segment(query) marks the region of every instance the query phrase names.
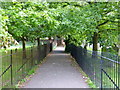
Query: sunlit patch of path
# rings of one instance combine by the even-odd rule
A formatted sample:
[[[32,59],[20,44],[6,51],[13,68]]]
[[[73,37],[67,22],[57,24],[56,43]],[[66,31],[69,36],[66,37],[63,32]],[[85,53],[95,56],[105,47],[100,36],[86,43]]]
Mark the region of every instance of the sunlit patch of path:
[[[81,73],[73,66],[72,67],[72,63],[70,59],[71,59],[69,54],[64,53],[64,48],[62,47],[58,47],[46,58],[46,62],[42,64],[38,70],[37,71],[37,72],[31,79],[24,87],[25,88],[88,88],[88,86],[85,82],[85,81],[82,77]]]

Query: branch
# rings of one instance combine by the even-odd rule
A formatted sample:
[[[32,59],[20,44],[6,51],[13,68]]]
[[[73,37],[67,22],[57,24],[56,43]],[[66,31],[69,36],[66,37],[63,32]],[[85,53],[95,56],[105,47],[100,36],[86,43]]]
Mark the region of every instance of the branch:
[[[98,27],[103,25],[107,23],[108,22],[110,21],[108,20],[106,20],[106,21],[98,25],[96,28],[98,28]]]
[[[120,23],[120,21],[109,21],[115,23]]]
[[[109,31],[111,30],[112,31],[117,31],[117,29],[106,29],[102,30],[101,30],[97,33],[101,33],[102,31],[102,34],[105,30]]]

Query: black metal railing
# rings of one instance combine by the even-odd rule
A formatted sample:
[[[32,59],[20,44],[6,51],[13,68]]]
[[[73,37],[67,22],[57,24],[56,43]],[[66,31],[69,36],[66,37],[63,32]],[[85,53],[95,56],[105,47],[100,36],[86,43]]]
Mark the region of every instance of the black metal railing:
[[[117,56],[115,56],[106,52],[105,54],[103,53],[98,52],[94,51],[89,51],[81,47],[78,47],[72,44],[67,46],[68,50],[66,51],[69,51],[73,57],[77,62],[85,73],[86,73],[96,86],[97,87],[102,89],[107,88],[112,88],[116,90],[119,90],[120,88],[120,58]],[[107,56],[107,57],[104,56],[108,55]]]
[[[50,47],[52,47],[51,43],[47,41],[45,44],[38,46],[40,47],[36,46],[33,46],[25,49],[27,50],[23,51],[21,50],[23,49],[8,50],[7,53],[3,52],[2,51],[2,56],[0,57],[2,62],[1,66],[2,72],[0,76],[1,79],[2,77],[2,81],[1,85],[2,84],[1,86],[4,88],[9,88],[13,87],[21,80],[25,78],[28,73],[31,69],[32,68],[36,65],[40,63],[40,61],[44,59],[51,50],[50,51]]]

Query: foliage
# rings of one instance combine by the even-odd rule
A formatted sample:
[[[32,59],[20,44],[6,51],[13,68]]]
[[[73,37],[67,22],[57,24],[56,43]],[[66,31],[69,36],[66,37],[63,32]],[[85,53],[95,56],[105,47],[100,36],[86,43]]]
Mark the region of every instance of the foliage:
[[[7,30],[8,29],[6,25],[5,24],[6,21],[8,21],[8,17],[4,15],[3,9],[0,9],[0,14],[1,12],[0,17],[0,48],[4,47],[5,48],[6,48],[12,44],[15,43],[13,44],[17,44],[17,42],[13,39],[12,35],[9,34]]]
[[[8,18],[5,24],[5,27],[8,27],[8,31],[15,39],[20,40],[24,37],[26,40],[30,40],[32,41],[38,38],[51,37],[59,36],[60,37],[64,37],[67,41],[69,38],[69,43],[73,43],[77,45],[82,45],[84,41],[84,43],[93,43],[93,40],[94,32],[98,33],[99,36],[98,41],[102,47],[112,47],[118,43],[118,29],[117,31],[119,17],[118,16],[118,2],[86,2],[80,1],[82,2],[20,2],[2,3],[2,9],[5,13],[4,16]]]

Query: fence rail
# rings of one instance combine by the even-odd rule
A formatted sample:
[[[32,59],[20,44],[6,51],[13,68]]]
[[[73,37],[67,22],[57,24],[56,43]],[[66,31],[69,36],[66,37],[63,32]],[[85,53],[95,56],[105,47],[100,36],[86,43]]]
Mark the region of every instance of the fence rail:
[[[39,46],[35,46],[28,48],[27,47],[25,51],[22,51],[22,49],[16,50],[18,49],[12,50],[10,50],[6,53],[2,53],[2,57],[0,57],[2,60],[2,72],[0,76],[1,79],[2,77],[2,82],[1,84],[2,88],[10,88],[16,85],[20,80],[24,79],[31,69],[32,68],[36,65],[40,63],[40,61],[44,59],[51,50],[52,52],[51,46],[52,48],[52,43],[48,42],[46,42],[46,44],[41,45],[38,47]]]
[[[100,89],[108,88],[112,88],[116,90],[119,90],[120,88],[120,57],[112,55],[113,54],[103,53],[98,52],[92,51],[94,52],[81,48],[83,47],[78,47],[74,45],[73,46],[72,44],[67,46],[67,51],[69,51],[73,57],[77,62],[83,70],[86,73],[96,86],[97,87],[102,88]]]

